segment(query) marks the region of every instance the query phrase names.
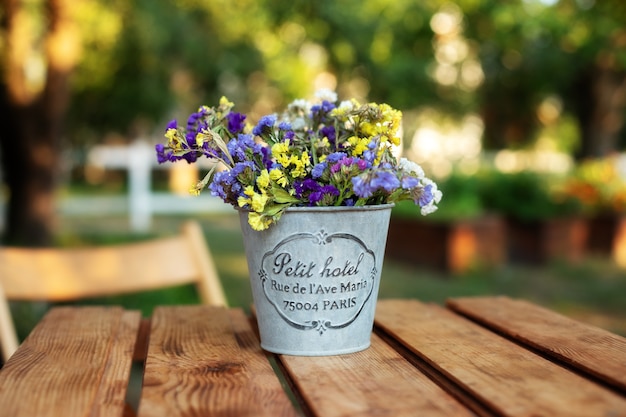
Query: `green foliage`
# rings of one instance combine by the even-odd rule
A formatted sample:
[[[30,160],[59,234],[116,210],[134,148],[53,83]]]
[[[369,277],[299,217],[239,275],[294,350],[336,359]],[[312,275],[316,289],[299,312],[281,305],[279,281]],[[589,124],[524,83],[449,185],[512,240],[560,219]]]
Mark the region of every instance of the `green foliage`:
[[[548,96],[562,97],[564,117],[579,116],[586,104],[578,86],[583,75],[600,62],[621,74],[626,67],[626,49],[621,46],[625,9],[620,0],[588,1],[562,0],[549,7],[537,0],[468,0],[458,1],[358,0],[328,1],[178,0],[171,2],[143,0],[87,0],[80,5],[80,26],[85,45],[83,59],[73,79],[74,92],[69,134],[77,143],[87,136],[101,137],[111,130],[136,136],[138,126],[151,133],[168,118],[191,112],[202,102],[216,102],[222,94],[241,104],[241,110],[253,116],[279,109],[294,98],[311,95],[319,79],[335,81],[341,96],[389,103],[409,113],[421,107],[437,108],[448,113],[480,112],[485,121],[485,145],[492,148],[531,146],[539,130],[555,131],[554,126],[544,126],[537,116],[537,106]],[[437,45],[458,35],[467,56],[449,66],[460,75],[471,58],[479,63],[485,79],[477,91],[458,84],[444,85],[434,80],[433,69],[447,59],[436,51]],[[461,23],[446,34],[435,33],[431,20],[438,14],[457,13]],[[568,121],[568,135],[555,134],[556,146],[572,152],[577,135]]]
[[[421,215],[419,209],[411,202],[400,202],[395,205],[392,211],[394,216],[410,218],[418,218],[422,221],[450,221],[475,218],[483,214],[484,210],[480,192],[481,187],[479,177],[456,173],[437,183],[444,196],[438,206],[438,210],[426,217]]]
[[[531,221],[577,214],[581,212],[580,201],[570,196],[564,196],[556,192],[555,188],[557,179],[549,175],[528,171],[522,171],[517,173],[507,173],[491,172],[483,177],[480,194],[486,210],[497,212],[521,221]]]

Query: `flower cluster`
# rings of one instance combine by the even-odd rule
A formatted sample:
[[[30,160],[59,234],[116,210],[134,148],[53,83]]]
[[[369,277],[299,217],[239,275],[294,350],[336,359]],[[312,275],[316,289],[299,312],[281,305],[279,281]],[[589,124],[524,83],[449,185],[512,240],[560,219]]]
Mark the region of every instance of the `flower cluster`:
[[[561,191],[564,195],[577,199],[580,203],[584,212],[590,215],[609,213],[626,213],[626,183],[619,171],[620,162],[615,155],[603,158],[586,160],[579,163],[576,169],[565,181]]]
[[[278,221],[285,209],[297,206],[357,206],[392,203],[404,200],[413,200],[424,216],[436,210],[442,195],[434,182],[426,177],[420,166],[403,158],[398,161],[391,151],[400,143],[398,132],[401,121],[401,112],[385,104],[370,103],[362,105],[354,100],[338,102],[335,92],[326,91],[318,93],[318,101],[314,104],[304,100],[297,100],[291,103],[282,114],[274,114],[262,117],[255,126],[248,126],[245,115],[233,111],[234,104],[222,97],[217,107],[203,106],[189,117],[186,126],[179,126],[175,120],[168,124],[165,135],[168,143],[156,145],[158,162],[185,160],[192,163],[202,156],[219,163],[191,190],[196,194],[208,186],[212,195],[218,196],[229,204],[249,211],[249,223],[254,230],[263,230]]]

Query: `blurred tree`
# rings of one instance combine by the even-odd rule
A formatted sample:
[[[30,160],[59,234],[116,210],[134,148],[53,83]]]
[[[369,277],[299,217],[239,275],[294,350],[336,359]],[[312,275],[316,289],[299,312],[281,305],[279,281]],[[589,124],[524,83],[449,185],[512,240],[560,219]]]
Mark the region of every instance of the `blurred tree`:
[[[561,42],[563,49],[573,50],[576,58],[569,69],[573,74],[573,81],[563,93],[567,103],[578,118],[581,131],[582,144],[578,153],[579,158],[590,157],[604,157],[623,147],[624,123],[626,104],[626,25],[626,3],[621,0],[604,0],[595,2],[578,0],[577,4],[582,6],[578,13],[571,13],[574,4],[570,1],[559,4],[559,9],[566,17],[568,10],[573,16],[566,23],[567,29],[562,32]]]
[[[541,123],[537,113],[541,103],[548,96],[555,95],[563,101],[563,112],[569,112],[577,117],[580,134],[579,156],[604,156],[618,149],[626,102],[626,30],[622,25],[626,20],[626,5],[620,0],[562,0],[558,1],[520,0],[508,2],[476,1],[474,7],[465,9],[467,34],[480,45],[481,62],[485,73],[485,81],[478,94],[485,127],[484,141],[487,147],[496,149],[530,145]]]
[[[3,177],[8,189],[8,202],[5,240],[11,244],[46,245],[51,242],[55,214],[54,194],[60,160],[60,138],[63,116],[67,107],[69,96],[68,80],[79,54],[78,32],[72,16],[72,8],[75,3],[71,0],[48,0],[44,3],[15,0],[2,0],[2,19],[3,43],[0,51],[2,58],[0,93],[0,119],[3,127],[0,133],[0,151],[2,158]]]
[[[452,2],[445,0],[352,0],[311,2],[306,0],[73,0],[49,0],[0,0],[3,6],[0,45],[2,80],[0,99],[4,128],[1,134],[4,176],[9,188],[8,236],[13,240],[22,234],[29,242],[45,242],[48,238],[53,212],[52,192],[59,162],[59,134],[63,120],[68,120],[65,135],[76,150],[104,139],[110,131],[127,140],[161,132],[166,120],[194,110],[199,104],[216,102],[222,94],[237,102],[239,111],[248,113],[251,121],[280,107],[295,97],[307,96],[320,87],[336,88],[340,96],[388,102],[410,114],[426,107],[457,114],[480,111],[485,122],[485,145],[494,148],[529,145],[541,125],[538,109],[550,96],[563,101],[563,112],[576,115],[582,134],[581,155],[602,155],[614,150],[623,124],[625,94],[626,38],[622,24],[626,19],[622,0],[459,0]]]
[[[71,127],[70,138],[75,145],[83,145],[87,142],[101,141],[106,132],[117,132],[120,136],[131,140],[142,134],[151,134],[158,122],[159,133],[164,118],[189,113],[202,103],[216,101],[221,94],[227,94],[231,100],[246,102],[252,88],[245,85],[247,76],[262,67],[260,54],[253,41],[258,34],[264,18],[264,11],[256,2],[248,0],[229,2],[218,0],[209,2],[192,0],[162,1],[144,0],[122,1],[92,0],[91,13],[82,20],[85,37],[85,52],[73,78],[74,100],[69,113]]]

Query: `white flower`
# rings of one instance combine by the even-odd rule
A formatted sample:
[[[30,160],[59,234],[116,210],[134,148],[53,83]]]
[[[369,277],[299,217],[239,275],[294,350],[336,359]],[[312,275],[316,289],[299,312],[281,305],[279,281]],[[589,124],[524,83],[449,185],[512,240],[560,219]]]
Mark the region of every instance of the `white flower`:
[[[334,91],[327,89],[320,89],[315,93],[315,97],[319,99],[321,101],[327,101],[333,103],[337,101],[337,95]]]
[[[310,104],[307,100],[303,99],[296,99],[287,106],[288,113],[289,112],[295,114],[307,114],[310,110],[311,105]]]
[[[420,179],[425,177],[425,173],[421,166],[418,164],[403,157],[398,163],[399,168],[403,171],[408,173],[412,173]]]
[[[354,105],[353,101],[349,100],[344,100],[338,105],[337,109],[342,113],[346,113],[350,112],[354,109]]]
[[[438,207],[432,202],[431,203],[423,207],[421,207],[420,211],[423,216],[425,216],[434,212],[437,211]]]
[[[294,131],[303,130],[306,128],[306,121],[304,118],[300,117],[296,118],[292,121],[291,126]]]

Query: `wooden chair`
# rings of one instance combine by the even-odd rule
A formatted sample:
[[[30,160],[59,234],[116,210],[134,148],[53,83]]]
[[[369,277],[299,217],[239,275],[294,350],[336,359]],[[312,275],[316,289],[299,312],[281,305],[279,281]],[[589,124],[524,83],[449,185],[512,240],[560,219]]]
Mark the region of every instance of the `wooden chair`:
[[[186,222],[179,235],[130,244],[72,249],[64,248],[20,248],[0,247],[0,343],[5,361],[15,351],[19,343],[7,300],[46,301],[66,301],[151,290],[186,284],[195,283],[202,303],[219,306],[227,306],[227,302],[207,244],[200,227],[196,222]]]

